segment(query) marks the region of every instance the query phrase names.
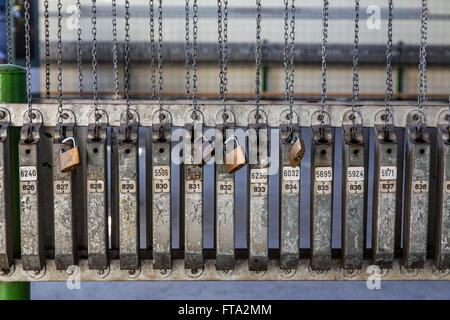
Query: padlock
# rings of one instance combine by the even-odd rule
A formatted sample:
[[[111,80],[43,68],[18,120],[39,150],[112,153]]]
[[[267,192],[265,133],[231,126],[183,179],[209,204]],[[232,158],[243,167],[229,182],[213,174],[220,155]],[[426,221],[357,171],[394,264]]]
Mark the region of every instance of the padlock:
[[[290,150],[289,154],[289,158],[291,167],[297,167],[300,163],[305,153],[305,148],[303,139],[302,139],[298,136],[294,137],[295,140]]]
[[[59,155],[59,161],[60,171],[63,173],[69,172],[73,170],[79,166],[80,164],[79,151],[75,138],[71,137],[67,137],[62,141],[62,145],[63,144],[69,141],[72,141],[73,145],[73,147],[67,151],[63,152],[61,151]]]
[[[225,141],[224,145],[226,146],[227,144],[230,140],[234,140],[236,144],[236,147],[230,152],[225,154],[224,161],[226,165],[227,172],[231,174],[237,171],[247,164],[247,160],[246,155],[243,148],[239,144],[238,139],[234,136],[232,136]]]
[[[198,166],[202,167],[211,160],[215,153],[215,150],[211,142],[203,135],[198,138],[194,144],[195,145],[200,142],[202,143],[201,152],[201,162]]]

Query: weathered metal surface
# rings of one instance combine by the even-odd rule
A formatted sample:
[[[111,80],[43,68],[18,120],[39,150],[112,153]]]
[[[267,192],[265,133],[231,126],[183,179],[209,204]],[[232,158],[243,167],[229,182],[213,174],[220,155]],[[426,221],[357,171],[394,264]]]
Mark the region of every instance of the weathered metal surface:
[[[406,268],[423,268],[427,251],[427,237],[429,208],[429,190],[431,158],[431,147],[428,129],[424,127],[422,137],[418,136],[415,125],[406,129],[406,162],[405,185],[404,222],[404,237],[403,262]]]
[[[48,190],[42,189],[42,179],[41,174],[42,164],[41,155],[43,141],[42,134],[42,128],[40,123],[34,123],[31,127],[27,124],[22,127],[21,134],[21,139],[19,143],[19,166],[20,188],[20,213],[21,235],[21,255],[24,270],[41,270],[44,266],[44,225],[42,207],[41,205],[43,193]],[[31,129],[33,141],[28,140],[28,133]]]
[[[249,123],[248,145],[249,155],[248,186],[248,245],[249,253],[248,262],[250,271],[262,271],[267,270],[268,262],[268,190],[269,186],[268,175],[268,168],[269,164],[268,153],[268,129],[266,123],[265,115],[259,124],[253,123]],[[250,120],[253,117],[249,116]]]
[[[172,234],[171,221],[171,148],[171,127],[170,120],[162,123],[152,126],[151,166],[151,181],[147,187],[152,186],[150,189],[152,195],[151,199],[152,225],[153,268],[158,269],[170,269],[172,264],[171,251],[172,242],[171,239]]]
[[[194,162],[200,163],[201,159],[194,155],[201,153],[201,144],[194,144],[195,137],[199,137],[202,133],[202,124],[199,120],[185,125],[185,131],[183,145],[183,164],[180,165],[181,171],[180,176],[182,180],[180,183],[181,207],[181,215],[182,227],[180,241],[180,246],[183,246],[185,254],[185,268],[195,270],[203,268],[203,178],[203,168]]]
[[[90,269],[105,270],[108,266],[108,223],[107,219],[108,211],[107,206],[108,202],[107,193],[107,156],[106,133],[106,125],[99,124],[98,133],[98,137],[96,137],[95,123],[89,126],[87,143],[86,148],[87,172],[86,180],[87,186],[87,248],[89,267]]]
[[[89,119],[92,109],[93,101],[85,100],[65,100],[66,108],[73,110],[79,126],[87,126],[91,123]],[[126,108],[124,101],[120,100],[101,100],[99,107],[107,112],[110,126],[120,127],[120,115]],[[285,102],[275,101],[261,101],[261,110],[267,112],[268,116],[267,124],[271,127],[279,127],[281,113],[288,107]],[[152,115],[159,107],[158,102],[135,100],[132,107],[140,114],[140,126],[147,127],[152,125]],[[247,127],[248,123],[247,119],[249,113],[254,107],[254,101],[229,101],[229,110],[234,112],[236,120],[235,125]],[[310,127],[312,114],[321,110],[320,103],[297,102],[292,108],[299,115],[299,125],[303,127]],[[56,126],[56,120],[55,116],[58,105],[55,100],[43,100],[34,102],[33,107],[43,113],[43,126]],[[396,102],[392,104],[392,115],[396,120],[396,127],[406,127],[408,113],[416,108],[416,102]],[[203,109],[204,121],[203,126],[216,126],[217,122],[216,115],[223,107],[222,103],[212,100],[210,101],[200,101],[199,106]],[[364,110],[362,117],[362,127],[374,127],[374,117],[380,110],[384,110],[384,105],[377,102],[361,101],[359,109]],[[348,102],[336,102],[328,103],[324,110],[332,115],[330,122],[330,127],[341,127],[344,114],[348,109]],[[185,112],[189,107],[186,99],[168,102],[171,113],[173,126],[185,126]],[[447,105],[443,103],[428,103],[424,104],[424,111],[427,115],[427,127],[437,127],[438,115],[443,111],[447,111]],[[11,126],[22,126],[23,121],[22,116],[27,110],[27,104],[0,104],[0,107],[5,107],[15,111],[11,113]]]
[[[0,125],[0,269],[9,269],[13,262],[13,252],[12,222],[11,220],[12,216],[11,182],[11,171],[10,173],[11,166],[10,143],[11,143],[9,133],[10,131],[9,122],[1,122]]]
[[[6,275],[0,276],[1,280],[5,282],[27,281],[40,282],[77,280],[82,281],[98,281],[102,282],[119,281],[246,281],[262,281],[266,280],[277,281],[312,281],[316,280],[327,281],[362,281],[373,280],[375,275],[383,281],[417,281],[421,280],[450,281],[450,272],[443,270],[438,270],[434,267],[432,259],[427,261],[423,270],[409,270],[403,267],[398,259],[394,261],[392,269],[381,270],[374,268],[369,268],[371,260],[364,260],[361,271],[349,273],[347,269],[341,268],[339,260],[333,260],[329,271],[315,272],[310,269],[310,261],[306,259],[301,259],[296,271],[288,274],[279,269],[279,262],[276,258],[269,260],[267,270],[263,272],[248,272],[248,261],[241,259],[236,260],[235,268],[231,271],[215,270],[215,260],[204,260],[204,268],[195,275],[184,269],[184,261],[180,259],[173,260],[172,271],[154,269],[151,260],[141,260],[141,272],[137,276],[125,274],[120,268],[120,260],[111,260],[109,269],[101,274],[94,270],[89,270],[87,260],[79,260],[79,269],[75,268],[73,273],[56,270],[54,260],[47,260],[46,272],[39,278],[35,277],[24,271],[21,259],[16,261],[14,270]]]
[[[450,126],[443,126],[438,129],[438,174],[437,211],[436,245],[435,250],[435,259],[437,267],[443,269],[450,269],[450,130]]]
[[[289,133],[287,125],[281,126],[280,143],[280,189],[279,193],[280,199],[279,205],[280,241],[280,268],[285,269],[297,269],[299,258],[299,246],[300,200],[300,185],[301,178],[299,165],[294,168],[290,166],[290,160],[289,156],[292,146],[291,142],[287,140]],[[292,138],[301,134],[298,126],[292,125]]]
[[[332,230],[333,202],[333,191],[334,143],[333,130],[328,126],[316,125],[312,127],[313,138],[311,152],[311,185],[310,198],[311,226],[310,232],[311,244],[311,268],[314,270],[327,270],[331,268]]]
[[[68,145],[60,143],[64,138],[61,134],[65,128],[65,135],[74,137],[74,129],[73,124],[64,127],[58,125],[55,130],[53,145],[53,188],[54,210],[55,262],[57,270],[65,270],[70,266],[76,264],[75,225],[75,214],[73,196],[76,191],[73,187],[72,172],[62,173],[61,171],[59,157],[60,153],[65,152],[70,148]]]
[[[235,229],[234,225],[235,221],[235,174],[229,174],[223,161],[224,149],[226,153],[231,152],[236,146],[231,143],[224,145],[225,140],[234,136],[234,126],[229,123],[226,127],[222,125],[216,128],[215,144],[216,152],[215,177],[215,244],[217,252],[216,255],[216,266],[217,270],[233,270],[235,263]]]
[[[399,151],[396,134],[393,127],[388,127],[386,133],[383,126],[377,126],[374,131],[374,161],[374,183],[372,235],[372,259],[373,263],[383,268],[390,268],[393,262],[395,249],[395,230],[398,205],[396,201],[401,201],[401,190],[403,171],[399,164],[399,160],[402,155]]]
[[[140,205],[139,198],[139,162],[138,133],[138,123],[130,121],[128,129],[125,120],[120,128],[118,146],[119,194],[119,250],[121,265],[121,269],[134,270],[139,270],[139,249],[140,245],[139,238],[139,209]],[[126,117],[128,113],[124,113]],[[126,130],[130,130],[128,134]]]
[[[367,162],[364,138],[364,134],[362,128],[355,127],[356,132],[351,133],[352,125],[344,125],[343,130],[343,151],[342,204],[342,263],[344,268],[349,269],[359,269],[362,265],[365,234],[364,223],[364,219],[367,202]]]

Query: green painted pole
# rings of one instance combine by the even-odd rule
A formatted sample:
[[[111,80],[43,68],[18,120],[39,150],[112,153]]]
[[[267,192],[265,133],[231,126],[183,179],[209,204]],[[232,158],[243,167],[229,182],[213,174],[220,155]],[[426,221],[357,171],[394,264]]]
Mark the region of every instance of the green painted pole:
[[[12,190],[12,217],[13,239],[13,249],[15,258],[20,258],[20,213],[19,209],[20,203],[19,193],[18,146],[20,135],[20,127],[12,127],[10,130],[10,146],[12,178],[11,184]],[[26,70],[19,66],[5,64],[7,65],[0,65],[0,102],[7,103],[27,103],[26,75]],[[24,282],[6,283],[0,282],[0,300],[30,300],[30,282]]]

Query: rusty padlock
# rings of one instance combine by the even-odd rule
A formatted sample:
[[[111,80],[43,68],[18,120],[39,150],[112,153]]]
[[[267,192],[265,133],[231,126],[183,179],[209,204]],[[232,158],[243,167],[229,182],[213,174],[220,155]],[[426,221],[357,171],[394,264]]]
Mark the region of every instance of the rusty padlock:
[[[247,164],[247,159],[246,155],[242,146],[240,146],[238,141],[236,137],[232,136],[225,141],[224,145],[226,146],[229,141],[234,140],[236,144],[235,148],[230,152],[228,153],[225,152],[224,160],[226,167],[227,172],[231,174],[237,171]]]
[[[305,153],[305,148],[303,139],[301,139],[298,135],[294,137],[292,146],[289,153],[290,166],[294,168],[298,166],[300,163]]]
[[[198,166],[202,167],[207,163],[208,163],[211,158],[215,155],[215,150],[213,146],[209,140],[204,136],[203,135],[198,138],[194,144],[199,143],[198,140],[201,139],[201,145],[202,143],[201,150],[201,162]]]
[[[59,163],[60,171],[63,173],[69,172],[73,170],[79,166],[80,164],[79,150],[76,141],[74,137],[68,137],[64,139],[63,139],[61,143],[64,144],[69,141],[72,141],[73,146],[68,150],[64,152],[62,149],[59,155]]]

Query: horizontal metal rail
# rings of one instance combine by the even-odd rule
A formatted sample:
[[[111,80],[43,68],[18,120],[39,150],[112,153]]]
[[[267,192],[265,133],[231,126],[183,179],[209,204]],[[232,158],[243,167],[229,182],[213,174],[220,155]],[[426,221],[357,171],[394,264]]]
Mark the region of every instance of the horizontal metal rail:
[[[77,126],[89,126],[88,118],[93,109],[93,101],[87,100],[66,100],[63,107],[70,110],[74,113]],[[116,127],[120,126],[120,114],[127,108],[124,100],[104,100],[99,102],[99,107],[108,114],[108,122],[110,126]],[[171,113],[173,126],[184,126],[186,112],[192,108],[191,101],[183,100],[166,102],[165,108]],[[52,127],[56,125],[58,102],[54,101],[35,101],[32,106],[42,114],[43,125]],[[140,116],[140,126],[147,127],[152,125],[152,113],[160,108],[156,101],[144,101],[134,100],[132,106]],[[249,112],[255,108],[253,101],[229,101],[229,109],[236,115],[236,126],[246,127]],[[268,114],[268,126],[273,127],[278,127],[281,113],[289,107],[284,102],[272,101],[263,101],[260,108]],[[373,127],[376,113],[385,109],[380,102],[362,101],[357,109],[362,112],[362,127]],[[418,108],[415,102],[397,102],[393,104],[392,110],[395,126],[401,128],[406,126],[408,113]],[[294,105],[294,111],[298,113],[300,127],[310,127],[312,114],[320,109],[320,104],[316,103],[298,102]],[[222,104],[216,101],[203,101],[198,105],[203,113],[205,126],[216,126],[217,115],[223,108]],[[344,102],[334,102],[325,108],[330,117],[332,127],[342,127],[344,113],[350,109],[350,105]],[[428,127],[437,127],[439,115],[448,108],[446,104],[429,102],[424,107]],[[25,112],[29,109],[26,104],[0,104],[0,107],[10,111],[11,126],[22,126]]]

